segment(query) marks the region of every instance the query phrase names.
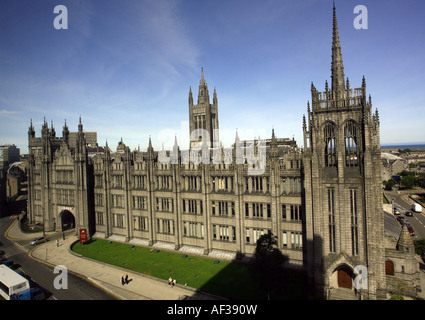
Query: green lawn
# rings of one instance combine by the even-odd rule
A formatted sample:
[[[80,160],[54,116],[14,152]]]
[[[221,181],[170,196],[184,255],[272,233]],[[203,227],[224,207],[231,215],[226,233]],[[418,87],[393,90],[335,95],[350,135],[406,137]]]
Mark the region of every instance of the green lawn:
[[[170,276],[178,282],[200,290],[221,296],[228,297],[235,299],[261,299],[257,284],[251,279],[251,275],[247,265],[217,260],[194,256],[189,256],[181,253],[155,250],[156,249],[134,246],[123,243],[114,242],[98,239],[93,239],[90,243],[83,245],[78,243],[73,246],[73,251],[86,257],[101,261],[162,279],[167,280]]]

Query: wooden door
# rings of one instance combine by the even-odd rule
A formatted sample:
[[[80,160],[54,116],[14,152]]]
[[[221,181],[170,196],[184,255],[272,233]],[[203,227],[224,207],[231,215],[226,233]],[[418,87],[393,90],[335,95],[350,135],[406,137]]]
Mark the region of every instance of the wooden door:
[[[385,264],[386,275],[394,275],[394,264],[390,261],[386,261]]]
[[[343,269],[339,269],[341,270],[338,270],[338,286],[340,287],[347,288],[351,289],[352,284],[351,277],[349,273]]]

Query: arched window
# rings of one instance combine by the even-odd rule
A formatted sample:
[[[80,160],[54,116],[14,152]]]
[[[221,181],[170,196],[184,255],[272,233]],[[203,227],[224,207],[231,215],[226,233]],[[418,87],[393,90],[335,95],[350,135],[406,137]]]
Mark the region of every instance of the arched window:
[[[337,165],[336,150],[336,128],[334,124],[330,122],[327,122],[324,128],[324,134],[326,146],[325,147],[325,166],[330,167],[335,166]]]
[[[348,166],[357,166],[358,164],[359,156],[358,151],[357,128],[356,123],[353,121],[348,121],[344,128],[345,151],[345,165]]]

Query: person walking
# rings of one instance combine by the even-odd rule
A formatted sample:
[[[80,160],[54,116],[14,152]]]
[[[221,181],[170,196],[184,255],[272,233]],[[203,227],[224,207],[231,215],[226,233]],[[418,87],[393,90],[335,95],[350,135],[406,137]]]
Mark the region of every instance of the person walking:
[[[59,247],[59,239],[57,239],[56,242],[57,247]]]

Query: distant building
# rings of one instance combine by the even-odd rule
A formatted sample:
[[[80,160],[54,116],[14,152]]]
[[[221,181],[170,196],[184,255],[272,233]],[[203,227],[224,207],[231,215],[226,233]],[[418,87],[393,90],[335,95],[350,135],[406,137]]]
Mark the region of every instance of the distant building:
[[[19,162],[20,160],[20,149],[18,148],[14,145],[3,145],[1,146],[0,147],[0,162],[6,162],[10,164],[15,162]]]
[[[15,162],[9,166],[7,171],[6,192],[7,201],[12,201],[18,197],[21,193],[21,186],[23,182],[27,181],[26,168],[23,162]]]
[[[406,161],[403,158],[390,153],[386,153],[382,152],[381,154],[382,168],[383,168],[382,173],[382,180],[385,181],[390,180],[393,175],[396,175],[405,169],[407,165]]]
[[[10,164],[20,161],[20,149],[13,145],[2,145],[0,148],[0,217],[2,213],[2,208],[8,202],[10,188],[9,188],[7,172]]]

